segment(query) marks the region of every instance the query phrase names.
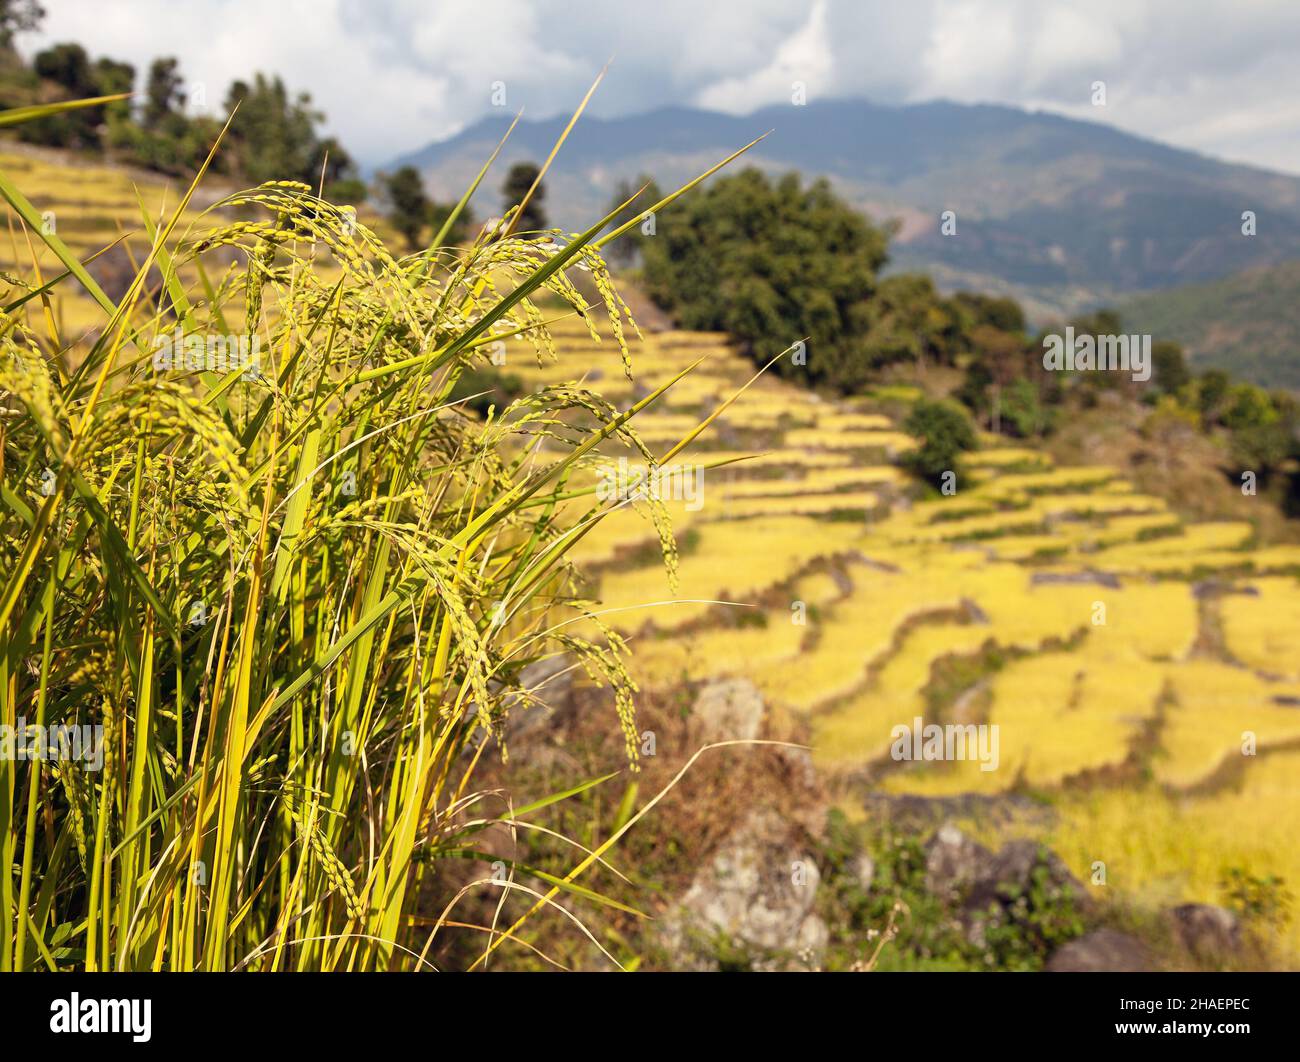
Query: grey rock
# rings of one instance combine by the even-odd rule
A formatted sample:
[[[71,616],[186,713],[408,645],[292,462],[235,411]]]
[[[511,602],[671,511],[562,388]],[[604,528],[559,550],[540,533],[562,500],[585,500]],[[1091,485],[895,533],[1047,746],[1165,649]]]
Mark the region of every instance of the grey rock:
[[[1238,918],[1233,912],[1216,905],[1192,903],[1178,906],[1169,912],[1178,939],[1195,958],[1210,961],[1228,956],[1239,949],[1241,942],[1241,932]]]
[[[697,875],[677,906],[664,918],[664,942],[672,956],[674,969],[708,969],[718,967],[717,957],[709,952],[709,942],[722,936],[734,947],[746,949],[755,969],[799,968],[823,950],[829,937],[827,926],[813,911],[820,875],[811,855],[795,835],[792,826],[773,810],[765,809],[753,812],[721,846]]]
[[[1029,840],[1009,841],[992,857],[967,897],[967,906],[973,909],[984,909],[992,902],[1005,902],[1012,896],[1027,893],[1033,884],[1036,869],[1041,863],[1046,871],[1044,883],[1047,887],[1060,889],[1071,894],[1077,907],[1086,906],[1089,901],[1084,887],[1072,874],[1056,854]]]
[[[1047,961],[1045,969],[1050,972],[1145,972],[1154,969],[1150,954],[1143,943],[1130,935],[1108,928],[1102,928],[1089,933],[1059,948]]]
[[[965,836],[958,828],[949,822],[939,828],[926,846],[926,889],[937,896],[951,900],[958,900],[987,877],[994,856],[988,849]]]
[[[1048,889],[1059,889],[1071,895],[1077,909],[1084,909],[1091,903],[1083,886],[1054,853],[1029,840],[1010,841],[995,853],[967,837],[951,823],[945,823],[926,845],[926,884],[929,891],[955,906],[962,921],[980,935],[976,917],[985,914],[993,907],[1007,907],[1031,891],[1039,865],[1047,870],[1042,884]]]
[[[856,856],[851,865],[853,873],[858,885],[864,892],[869,891],[874,880],[875,867],[873,859],[867,853],[861,853]]]
[[[699,738],[705,742],[754,739],[758,737],[766,711],[766,707],[761,692],[750,680],[742,678],[715,681],[703,687],[698,694],[692,711],[692,725]]]

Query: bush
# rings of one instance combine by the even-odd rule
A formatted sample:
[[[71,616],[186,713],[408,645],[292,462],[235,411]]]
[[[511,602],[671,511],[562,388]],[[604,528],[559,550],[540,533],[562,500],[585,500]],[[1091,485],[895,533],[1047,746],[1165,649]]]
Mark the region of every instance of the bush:
[[[1178,392],[1190,382],[1192,378],[1181,345],[1170,341],[1156,341],[1152,347],[1153,376],[1156,387],[1163,393],[1174,394]]]
[[[906,456],[905,463],[914,474],[933,484],[940,484],[945,472],[958,473],[961,453],[975,449],[977,442],[975,430],[965,411],[956,403],[946,400],[939,401],[923,400],[916,403],[903,425],[905,431],[921,440],[919,447]]]
[[[1055,424],[1055,410],[1048,407],[1041,401],[1037,390],[1029,380],[1021,378],[1013,382],[1001,396],[1000,412],[1005,424],[1011,428],[1011,434],[1021,438],[1036,438],[1047,434]]]

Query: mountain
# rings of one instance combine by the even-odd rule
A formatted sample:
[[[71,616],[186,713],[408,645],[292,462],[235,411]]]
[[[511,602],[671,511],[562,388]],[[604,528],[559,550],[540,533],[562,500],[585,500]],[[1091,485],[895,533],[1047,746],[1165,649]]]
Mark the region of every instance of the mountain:
[[[947,289],[966,287],[1018,295],[1036,317],[1116,300],[1128,294],[1217,279],[1248,268],[1300,258],[1300,178],[1220,161],[1118,131],[1109,126],[1002,106],[935,102],[887,107],[860,100],[832,100],[765,108],[743,117],[676,106],[615,119],[583,118],[559,154],[547,183],[549,212],[556,223],[572,230],[590,223],[606,205],[618,180],[648,172],[664,186],[687,180],[762,132],[773,133],[742,160],[766,169],[828,176],[844,196],[880,220],[898,220],[893,267],[928,270]],[[389,166],[413,164],[425,174],[436,194],[453,199],[475,174],[507,129],[508,117],[484,119],[452,137],[396,159]],[[499,161],[544,160],[567,122],[561,118],[519,123]],[[949,209],[957,213],[957,235],[940,235],[940,215]],[[498,189],[484,189],[479,214],[499,208]],[[1242,212],[1255,211],[1259,235],[1242,236]]]
[[[1250,269],[1217,281],[1143,295],[1121,304],[1119,308],[1126,330],[1171,338],[1183,343],[1193,363],[1200,367],[1217,367],[1261,385],[1300,391],[1300,260],[1269,267]]]

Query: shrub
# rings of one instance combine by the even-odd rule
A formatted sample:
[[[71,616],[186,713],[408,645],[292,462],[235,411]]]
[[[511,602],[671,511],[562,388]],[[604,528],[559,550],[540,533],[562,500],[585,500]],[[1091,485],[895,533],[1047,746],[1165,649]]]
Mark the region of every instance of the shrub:
[[[1171,341],[1156,341],[1152,347],[1153,377],[1157,388],[1162,392],[1174,395],[1187,385],[1192,379],[1181,345]]]
[[[961,454],[976,448],[977,440],[974,428],[964,410],[956,403],[946,400],[936,401],[922,400],[916,403],[903,425],[905,431],[921,440],[920,445],[906,456],[905,463],[915,474],[929,482],[938,484],[946,472],[957,473]]]
[[[1227,906],[1241,918],[1249,932],[1260,934],[1266,938],[1277,936],[1290,921],[1293,897],[1282,878],[1272,875],[1257,877],[1240,867],[1229,867],[1223,871],[1220,888]]]

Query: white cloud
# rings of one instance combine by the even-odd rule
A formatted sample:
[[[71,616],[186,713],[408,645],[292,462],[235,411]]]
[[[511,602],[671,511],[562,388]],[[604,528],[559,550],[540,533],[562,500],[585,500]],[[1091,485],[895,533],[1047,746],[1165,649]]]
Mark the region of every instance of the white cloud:
[[[635,112],[670,103],[699,103],[739,113],[789,98],[791,81],[806,81],[810,97],[865,96],[883,102],[939,98],[1045,107],[1234,159],[1300,172],[1300,121],[1290,100],[1300,98],[1300,7],[1287,0],[1058,0],[911,0],[907,3],[848,0],[623,0],[447,0],[434,4],[412,0],[213,0],[200,4],[153,0],[58,0],[39,37],[22,40],[26,52],[53,40],[78,39],[93,52],[131,60],[141,72],[154,56],[176,54],[188,79],[205,83],[209,100],[220,101],[229,82],[260,70],[280,73],[291,88],[309,90],[344,143],[367,161],[380,162],[455,131],[491,111],[491,82],[506,82],[508,105],[540,118],[571,109],[611,54],[616,60],[591,109],[602,116]],[[1107,81],[1107,108],[1088,106],[1093,80]]]
[[[806,95],[829,94],[833,81],[833,54],[828,35],[827,0],[815,0],[806,23],[780,45],[769,63],[756,71],[712,83],[697,95],[696,103],[704,108],[742,114],[750,112],[758,105],[792,100],[798,84]]]

